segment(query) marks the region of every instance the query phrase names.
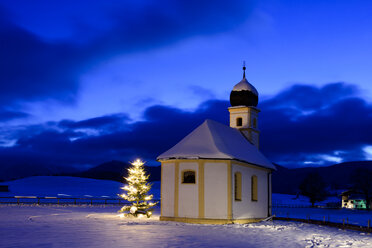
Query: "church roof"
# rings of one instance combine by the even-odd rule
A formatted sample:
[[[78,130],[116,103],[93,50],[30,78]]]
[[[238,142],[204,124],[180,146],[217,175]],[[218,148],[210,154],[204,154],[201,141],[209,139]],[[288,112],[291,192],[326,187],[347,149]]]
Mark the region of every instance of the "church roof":
[[[158,160],[177,159],[232,159],[253,164],[270,169],[275,169],[275,166],[251,143],[241,134],[239,130],[227,126],[212,120],[206,120],[198,127],[169,150],[157,157]]]

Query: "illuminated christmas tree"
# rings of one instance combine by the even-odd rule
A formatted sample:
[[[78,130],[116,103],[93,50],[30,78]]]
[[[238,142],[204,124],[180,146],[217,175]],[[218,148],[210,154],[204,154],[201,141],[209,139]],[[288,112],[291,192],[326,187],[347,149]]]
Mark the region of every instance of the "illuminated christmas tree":
[[[148,183],[147,181],[149,177],[146,173],[144,169],[144,162],[138,159],[131,163],[132,167],[128,168],[128,176],[129,177],[125,178],[128,184],[121,189],[126,190],[126,194],[118,195],[121,197],[130,202],[131,202],[131,205],[127,205],[123,207],[119,212],[125,212],[125,215],[128,216],[140,217],[145,216],[149,217],[152,215],[152,211],[153,207],[158,203],[156,202],[151,202],[153,195],[149,195],[148,193],[151,188],[152,184]]]

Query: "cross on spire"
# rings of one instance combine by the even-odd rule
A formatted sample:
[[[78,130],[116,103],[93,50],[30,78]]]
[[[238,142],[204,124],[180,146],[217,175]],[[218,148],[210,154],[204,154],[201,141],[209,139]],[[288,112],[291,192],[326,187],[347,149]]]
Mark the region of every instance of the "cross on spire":
[[[245,79],[245,69],[246,71],[245,61],[243,61],[243,79]]]

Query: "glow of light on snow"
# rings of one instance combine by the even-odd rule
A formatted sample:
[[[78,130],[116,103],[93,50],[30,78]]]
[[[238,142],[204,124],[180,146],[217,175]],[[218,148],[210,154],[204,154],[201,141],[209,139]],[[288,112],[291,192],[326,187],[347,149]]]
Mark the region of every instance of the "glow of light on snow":
[[[363,147],[363,151],[367,160],[372,160],[372,146],[371,145]]]

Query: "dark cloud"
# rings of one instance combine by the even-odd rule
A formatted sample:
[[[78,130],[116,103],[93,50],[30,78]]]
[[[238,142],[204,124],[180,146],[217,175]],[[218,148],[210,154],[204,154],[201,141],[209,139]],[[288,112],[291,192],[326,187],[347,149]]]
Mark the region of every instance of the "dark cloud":
[[[74,72],[76,72],[76,61],[80,60],[77,51],[72,45],[60,43],[61,44],[48,43],[29,32],[15,25],[8,20],[1,18],[0,33],[0,53],[2,57],[0,61],[0,103],[5,103],[14,102],[20,100],[33,100],[37,99],[41,96],[45,98],[51,97],[61,99],[70,99],[77,88]]]
[[[358,88],[354,85],[342,83],[334,83],[328,84],[322,87],[316,87],[309,85],[304,85],[298,84],[294,85],[289,88],[284,90],[274,97],[263,102],[259,105],[263,108],[272,109],[288,108],[290,107],[299,110],[305,111],[318,110],[341,100],[345,98],[351,97],[357,95],[359,92]]]
[[[30,115],[24,112],[16,111],[1,109],[0,110],[0,122],[3,122],[16,119],[20,119],[29,117]]]
[[[81,121],[63,120],[59,122],[59,126],[64,128],[79,129],[77,128],[97,129],[104,130],[108,129],[112,131],[125,125],[126,122],[130,121],[130,119],[128,115],[124,114],[115,114],[113,115],[107,115],[105,116],[92,118]]]
[[[154,160],[157,155],[169,148],[200,124],[207,118],[212,118],[224,123],[228,122],[227,102],[214,100],[203,103],[195,112],[187,112],[179,109],[163,106],[153,106],[147,109],[144,114],[145,121],[130,123],[126,115],[121,114],[99,117],[77,122],[64,120],[60,122],[27,127],[13,133],[12,138],[18,138],[14,146],[0,148],[0,164],[16,166],[23,163],[30,164],[44,163],[55,166],[71,165],[76,166],[95,165],[113,159],[118,159],[126,161],[141,157],[154,164]],[[97,132],[84,132],[86,128]]]
[[[372,106],[364,100],[356,96],[356,87],[340,83],[335,84],[330,84],[320,88],[311,86],[300,85],[296,85],[288,89],[269,100],[262,103],[262,111],[260,119],[262,129],[261,142],[264,152],[273,160],[284,164],[288,162],[288,165],[295,165],[301,162],[308,161],[323,162],[320,155],[328,155],[340,158],[344,160],[364,160],[364,155],[360,148],[364,145],[371,144],[372,138],[372,134],[369,130],[372,125]],[[308,91],[308,95],[303,93]]]
[[[144,113],[143,121],[131,122],[125,114],[118,114],[99,117],[81,121],[64,121],[26,128],[21,132],[16,132],[17,141],[15,146],[0,148],[0,164],[39,163],[46,162],[55,165],[73,165],[77,166],[94,165],[114,159],[129,161],[139,156],[153,164],[156,156],[170,148],[200,124],[207,118],[228,124],[229,114],[226,108],[230,105],[228,101],[211,100],[203,103],[193,112],[181,110],[173,107],[156,105],[148,108]],[[339,84],[332,84],[320,88],[312,86],[296,85],[258,105],[261,109],[259,124],[261,132],[261,148],[265,155],[275,162],[290,166],[301,166],[306,161],[313,161],[313,165],[335,163],[323,156],[338,157],[344,161],[366,159],[362,149],[367,144],[371,145],[372,135],[370,128],[372,124],[372,108],[371,104],[358,97],[351,91],[341,89],[350,89],[351,85]],[[302,95],[302,101],[286,100],[296,98],[306,87],[313,92],[318,92],[317,97],[325,99],[329,93],[325,89],[331,87],[337,88],[332,95],[334,100],[330,103],[326,101],[315,104],[305,104],[314,101],[312,94]],[[284,92],[287,97],[282,99]],[[87,133],[85,129],[92,130]]]
[[[97,16],[90,12],[98,11],[100,17],[105,16],[103,21],[111,24],[103,30],[95,27],[96,19],[93,24],[88,20],[76,26],[78,35],[93,37],[82,44],[75,36],[75,40],[53,41],[46,40],[12,22],[6,10],[6,3],[0,11],[0,53],[2,57],[0,61],[0,103],[8,103],[22,101],[29,101],[50,98],[66,101],[73,101],[78,89],[78,76],[96,63],[119,53],[126,53],[146,49],[151,49],[174,42],[186,37],[215,33],[230,29],[247,19],[252,5],[251,1],[205,1],[187,0],[175,1],[168,0],[164,1],[147,1],[137,5],[121,2],[117,2],[110,7],[102,8],[90,8],[91,1],[80,4],[71,1],[65,4],[71,4],[71,8],[79,8],[83,14],[86,9],[90,14],[90,20]],[[107,11],[103,15],[101,11]]]

